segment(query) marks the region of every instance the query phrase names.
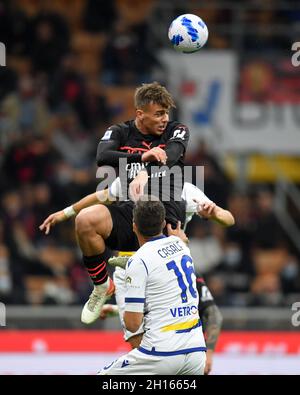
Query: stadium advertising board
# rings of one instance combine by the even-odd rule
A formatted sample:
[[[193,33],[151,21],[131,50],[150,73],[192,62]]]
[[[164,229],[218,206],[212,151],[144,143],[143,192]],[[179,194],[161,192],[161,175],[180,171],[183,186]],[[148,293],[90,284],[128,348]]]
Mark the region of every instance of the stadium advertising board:
[[[180,119],[189,126],[192,132],[192,141],[205,136],[215,147],[229,152],[242,153],[257,152],[277,154],[300,154],[300,69],[293,66],[290,58],[277,57],[273,58],[246,58],[241,62],[235,53],[228,51],[203,51],[192,56],[184,56],[168,51],[164,51],[161,56],[169,71],[169,81],[171,89],[179,103]]]
[[[115,359],[128,351],[128,344],[124,342],[122,332],[118,331],[13,331],[9,330],[0,333],[0,375],[15,374],[94,374],[109,361]],[[222,331],[214,359],[213,374],[300,374],[299,358],[300,354],[300,334],[296,332],[238,332]]]

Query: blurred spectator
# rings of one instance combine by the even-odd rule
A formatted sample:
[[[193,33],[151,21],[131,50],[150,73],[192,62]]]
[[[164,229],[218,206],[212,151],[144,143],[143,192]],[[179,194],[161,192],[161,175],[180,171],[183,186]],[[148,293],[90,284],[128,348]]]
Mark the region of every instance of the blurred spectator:
[[[227,237],[228,241],[232,243],[237,243],[241,249],[243,265],[252,265],[249,262],[250,253],[252,245],[253,236],[255,229],[255,223],[252,214],[252,208],[250,199],[247,195],[243,194],[235,193],[229,198],[228,203],[228,208],[233,215],[235,219],[235,226],[226,229]]]
[[[49,182],[53,174],[53,162],[58,156],[48,140],[43,137],[35,137],[31,134],[25,134],[8,149],[5,155],[2,168],[3,175],[2,182],[2,186],[11,187],[17,187],[23,184],[30,183],[36,183],[45,181]]]
[[[289,254],[287,258],[284,266],[280,274],[282,291],[283,291],[285,295],[289,293],[295,293],[299,292],[300,288],[300,264],[299,259],[295,256],[291,254]]]
[[[101,32],[109,34],[114,24],[116,16],[116,12],[115,1],[113,0],[108,1],[104,0],[86,0],[86,6],[84,14],[84,29],[92,33],[96,33]]]
[[[256,275],[251,284],[252,300],[252,305],[275,305],[279,306],[283,304],[283,297],[280,274],[286,264],[288,257],[288,251],[284,248],[274,245],[272,249],[255,249],[253,252],[253,258]]]
[[[16,90],[17,88],[17,76],[16,72],[12,69],[8,67],[0,67],[0,101],[1,101],[10,93]],[[2,130],[2,125],[1,128]]]
[[[255,278],[251,285],[252,299],[252,306],[281,306],[283,303],[283,295],[281,290],[280,279],[276,274],[268,274],[262,275]]]
[[[25,75],[20,78],[18,85],[18,91],[12,93],[5,97],[1,106],[2,116],[2,120],[1,122],[4,134],[6,132],[11,134],[14,132],[18,134],[32,132],[36,134],[43,134],[47,129],[49,125],[49,112],[43,97],[42,98],[37,91],[36,82],[31,75]]]
[[[1,239],[0,248],[0,300],[5,303],[9,302],[10,297],[12,293],[13,287],[12,277],[11,273],[10,264],[11,264],[9,255],[9,251],[7,247],[3,244]],[[1,223],[1,232],[3,232],[3,226]]]
[[[220,241],[210,230],[213,225],[202,220],[198,216],[194,216],[187,229],[187,234],[190,240],[189,247],[191,251],[195,265],[195,269],[198,274],[202,273],[205,274],[205,273],[213,270],[216,266],[220,264],[222,257],[222,247]]]
[[[80,127],[76,113],[67,108],[56,118],[58,119],[57,128],[54,132],[52,141],[53,145],[60,154],[64,161],[68,163],[73,167],[77,168],[89,166],[94,160],[94,148],[92,139],[90,139],[88,134]]]
[[[274,197],[271,191],[266,189],[258,191],[256,198],[256,205],[255,209],[254,218],[255,227],[253,235],[253,244],[255,247],[266,248],[273,248],[277,246],[283,245],[285,242],[284,232],[274,213]]]
[[[28,48],[27,52],[33,61],[34,70],[52,75],[63,56],[68,51],[70,35],[69,29],[65,19],[60,14],[45,11],[41,11],[31,22],[30,27],[30,41],[28,44]]]
[[[228,299],[228,293],[226,288],[226,284],[222,276],[218,275],[212,275],[206,277],[206,284],[213,296],[217,305],[221,306],[228,305],[229,300]]]
[[[227,242],[224,246],[223,255],[220,264],[213,273],[222,276],[226,284],[228,292],[233,293],[238,293],[249,292],[250,288],[250,282],[252,277],[254,273],[254,269],[252,265],[252,261],[250,259],[246,260],[238,243],[232,242]]]
[[[247,51],[264,52],[273,52],[276,50],[284,50],[291,47],[291,40],[289,36],[282,34],[282,30],[276,30],[277,26],[281,24],[281,13],[277,14],[274,8],[270,7],[265,9],[255,9],[247,10],[244,16],[246,24],[245,25],[245,30],[243,46]]]
[[[0,300],[5,303],[10,303],[21,304],[25,302],[25,295],[23,274],[24,270],[19,263],[16,258],[14,247],[12,240],[12,234],[10,233],[11,229],[8,227],[3,215],[3,211],[1,208],[1,213],[0,228]]]
[[[105,84],[120,85],[136,85],[145,82],[151,81],[151,70],[157,63],[155,56],[150,51],[147,44],[147,28],[146,24],[141,24],[133,26],[128,26],[124,20],[117,20],[114,25],[112,35],[112,40],[109,41],[103,52],[103,74],[102,79]]]
[[[71,52],[64,55],[60,64],[60,66],[54,74],[52,82],[50,86],[49,95],[49,102],[53,110],[58,110],[63,105],[68,104],[74,108],[74,110],[79,110],[80,106],[82,106],[84,102],[83,97],[83,92],[84,76],[78,72],[78,60],[76,54]]]
[[[90,130],[97,131],[96,135],[97,137],[102,136],[103,133],[109,125],[112,114],[112,110],[109,105],[107,99],[104,94],[102,90],[100,85],[93,79],[89,79],[85,81],[85,93],[83,106],[77,110],[82,124],[85,129]]]
[[[64,107],[70,106],[75,111],[79,118],[82,127],[87,130],[94,130],[97,126],[108,124],[110,115],[110,110],[105,97],[97,80],[91,78],[85,79],[78,69],[78,61],[77,56],[73,53],[68,53],[62,60],[61,66],[55,74],[49,92],[49,103],[52,109],[57,112],[63,111]]]
[[[227,207],[227,202],[230,186],[230,182],[228,178],[216,159],[210,151],[208,146],[204,141],[200,141],[196,148],[187,156],[186,161],[186,165],[195,166],[204,166],[204,191],[207,196],[218,205],[222,207]],[[201,185],[203,180],[198,180],[194,176],[193,183],[197,185]],[[202,176],[202,173],[199,174]]]
[[[0,41],[6,45],[7,54],[17,55],[21,56],[25,54],[28,40],[28,34],[29,20],[24,12],[16,7],[13,2],[6,0],[2,0],[0,3]]]
[[[283,296],[281,288],[280,279],[276,274],[268,273],[270,274],[261,275],[257,276],[252,283],[251,287],[252,299],[251,304],[255,306],[281,306],[283,303]]]

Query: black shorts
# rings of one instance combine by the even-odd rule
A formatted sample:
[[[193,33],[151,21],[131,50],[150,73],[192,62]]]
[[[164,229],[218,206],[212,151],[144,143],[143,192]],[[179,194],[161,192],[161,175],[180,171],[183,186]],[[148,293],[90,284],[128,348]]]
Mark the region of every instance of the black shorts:
[[[132,229],[133,219],[133,213],[134,203],[130,201],[129,201],[108,205],[107,207],[110,211],[113,223],[113,228],[111,234],[105,241],[106,246],[113,250],[124,251],[136,251],[139,247],[137,238]],[[166,222],[171,224],[174,229],[177,225],[177,222],[180,221],[183,228],[185,221],[186,209],[186,205],[184,201],[178,202],[171,201],[173,202],[163,202],[166,210]]]
[[[109,237],[105,241],[106,246],[114,250],[123,251],[136,251],[139,247],[137,238],[132,229],[133,223],[133,213],[134,203],[130,201],[124,202],[113,204],[107,206],[111,214],[113,225],[112,231]]]

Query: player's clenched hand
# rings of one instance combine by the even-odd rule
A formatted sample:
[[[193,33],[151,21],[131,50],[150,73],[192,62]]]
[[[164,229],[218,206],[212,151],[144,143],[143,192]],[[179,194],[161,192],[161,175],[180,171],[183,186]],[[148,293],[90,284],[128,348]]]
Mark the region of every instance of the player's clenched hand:
[[[162,149],[158,147],[155,147],[142,154],[142,162],[151,162],[156,161],[160,162],[165,165],[167,160],[167,156],[165,151]]]
[[[144,195],[144,188],[148,181],[148,173],[145,171],[140,171],[139,173],[131,183],[130,182],[129,189],[129,196],[131,200],[136,201],[142,196]]]
[[[40,230],[44,232],[45,232],[46,235],[48,235],[50,231],[50,228],[60,222],[62,222],[68,219],[66,215],[64,214],[63,210],[56,212],[48,216],[45,220],[39,227]]]
[[[187,244],[188,244],[188,239],[185,233],[181,227],[181,223],[182,222],[178,221],[176,229],[173,229],[171,225],[172,224],[167,224],[168,237],[169,236],[176,236],[180,238],[181,240]]]
[[[213,202],[208,202],[202,203],[195,199],[193,199],[196,204],[197,202],[197,214],[206,219],[209,219],[213,217],[215,208],[216,208],[216,204]]]
[[[101,310],[99,318],[104,320],[108,317],[112,317],[118,315],[118,306],[109,304],[104,304]]]

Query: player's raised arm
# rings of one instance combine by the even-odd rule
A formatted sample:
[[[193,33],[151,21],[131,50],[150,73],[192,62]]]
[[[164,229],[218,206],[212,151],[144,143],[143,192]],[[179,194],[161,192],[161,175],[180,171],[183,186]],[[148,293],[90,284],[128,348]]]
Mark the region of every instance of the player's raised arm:
[[[125,158],[128,163],[141,162],[141,154],[137,153],[130,153],[119,151],[119,150],[122,145],[122,129],[117,125],[113,125],[107,130],[98,145],[96,158],[98,166],[110,166],[115,167],[119,166],[119,159]]]
[[[234,225],[235,221],[234,217],[233,216],[230,211],[224,209],[218,206],[213,202],[209,201],[211,202],[200,203],[197,199],[193,199],[197,204],[197,214],[201,216],[202,218],[206,219],[210,219],[215,221],[224,226],[230,226]]]
[[[167,157],[167,166],[171,167],[172,166],[177,163],[180,158],[184,155],[188,145],[190,133],[188,127],[182,124],[176,126],[175,130],[171,132],[170,138],[166,145],[165,150]]]
[[[65,221],[70,218],[76,215],[83,209],[100,203],[105,204],[109,204],[111,201],[109,191],[110,190],[106,189],[86,196],[82,199],[70,206],[62,210],[56,212],[48,216],[45,220],[38,228],[47,235],[50,233],[50,229],[58,223]]]

